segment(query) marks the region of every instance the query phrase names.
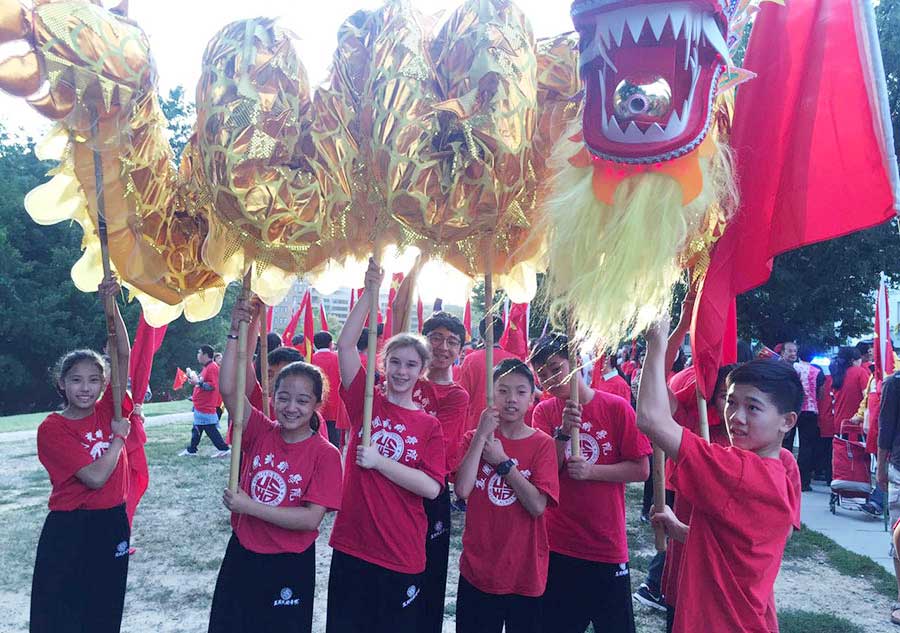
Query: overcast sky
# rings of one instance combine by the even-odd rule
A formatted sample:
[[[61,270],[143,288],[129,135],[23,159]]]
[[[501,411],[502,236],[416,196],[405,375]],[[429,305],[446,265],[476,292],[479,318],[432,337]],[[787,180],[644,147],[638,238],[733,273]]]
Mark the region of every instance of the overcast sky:
[[[301,38],[300,53],[314,86],[324,79],[336,44],[337,29],[345,18],[360,8],[375,8],[383,3],[377,0],[212,0],[130,0],[130,14],[148,34],[159,71],[161,91],[165,94],[170,88],[180,84],[192,95],[199,77],[202,54],[208,40],[222,27],[231,21],[259,16],[275,16]],[[544,0],[518,0],[518,4],[530,19],[537,37],[552,35],[572,29],[568,11],[570,3]],[[36,136],[44,126],[43,119],[20,101],[0,94],[0,109],[3,123],[12,131],[21,128]],[[460,3],[454,0],[412,0],[415,6],[428,13],[454,8]],[[5,56],[0,48],[0,59]]]

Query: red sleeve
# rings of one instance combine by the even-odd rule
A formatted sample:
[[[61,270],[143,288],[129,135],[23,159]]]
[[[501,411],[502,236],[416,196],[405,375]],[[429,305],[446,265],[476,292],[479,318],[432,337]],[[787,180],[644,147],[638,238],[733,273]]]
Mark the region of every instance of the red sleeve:
[[[262,409],[262,391],[261,386],[258,381],[256,381],[253,390],[248,397],[248,401],[252,407],[261,411]]]
[[[706,512],[721,513],[728,501],[739,491],[744,495],[747,491],[741,489],[739,485],[744,476],[745,459],[739,450],[725,449],[719,446],[707,444],[703,439],[686,429],[682,434],[681,444],[677,460],[671,474],[671,482],[673,489],[694,507]]]
[[[463,425],[466,419],[469,400],[468,394],[463,388],[449,390],[445,398],[439,399],[440,405],[437,411],[437,417],[443,423],[452,423],[455,419],[459,425]]]
[[[349,417],[351,428],[361,425],[364,405],[365,393],[366,371],[362,366],[354,378],[349,388],[344,386],[341,382],[340,392],[340,396],[346,406],[347,413]]]
[[[303,498],[304,502],[320,505],[329,510],[340,510],[342,493],[342,480],[343,476],[340,452],[327,441],[323,441],[316,459],[316,469],[306,493]]]
[[[81,469],[93,463],[93,458],[84,448],[76,435],[60,423],[57,415],[53,414],[43,421],[38,429],[37,436],[38,457],[50,476],[51,483],[58,484],[71,478]]]
[[[637,460],[653,453],[649,439],[637,428],[635,411],[628,405],[621,403],[625,406],[619,406],[617,411],[618,427],[620,429],[619,444],[622,460]]]
[[[250,415],[247,424],[242,432],[241,453],[251,453],[262,434],[272,429],[276,424],[267,418],[258,408],[251,407]]]
[[[206,365],[201,373],[201,378],[202,382],[212,385],[214,391],[218,390],[219,378],[219,367],[217,363],[211,362]]]
[[[538,490],[547,495],[548,501],[548,507],[556,507],[559,502],[559,485],[558,466],[555,443],[552,439],[541,431],[536,431],[536,434],[540,434],[540,445],[536,451],[532,474],[529,480]]]
[[[472,383],[472,376],[473,372],[472,367],[474,363],[472,355],[464,359],[460,369],[460,376],[459,381],[464,390],[468,393],[471,400],[471,396],[474,391],[474,386]]]
[[[451,472],[457,472],[466,455],[476,431],[474,430],[469,430],[463,434],[460,443],[459,449],[457,453],[455,463],[451,464]]]
[[[552,436],[560,420],[553,421],[555,406],[554,399],[549,399],[541,402],[534,408],[532,420],[534,428],[544,432],[548,435]]]
[[[432,417],[433,422],[432,430],[420,455],[418,466],[420,470],[439,483],[443,487],[445,479],[448,473],[446,471],[446,459],[442,432],[440,423],[437,419]]]

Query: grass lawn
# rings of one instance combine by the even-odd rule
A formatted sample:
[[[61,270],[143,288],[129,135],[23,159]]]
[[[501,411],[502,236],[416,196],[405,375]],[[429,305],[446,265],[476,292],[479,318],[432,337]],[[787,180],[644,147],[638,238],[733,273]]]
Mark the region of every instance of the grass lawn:
[[[0,417],[0,432],[23,431],[35,429],[50,412],[40,412]],[[151,402],[144,405],[143,410],[147,418],[166,414],[187,412],[191,411],[191,403],[188,399],[168,402]]]
[[[220,500],[227,481],[228,460],[210,458],[214,448],[204,438],[197,457],[178,457],[189,434],[190,422],[149,426],[147,452],[152,482],[136,515],[132,542],[138,552],[130,561],[123,630],[132,633],[201,633],[207,630],[210,603],[218,570],[230,533],[229,517]],[[788,547],[776,592],[781,633],[871,633],[891,630],[887,612],[892,599],[886,595],[888,575],[870,560],[853,555],[820,534],[805,529],[793,537]],[[49,485],[46,473],[37,460],[33,442],[0,442],[0,547],[0,619],[2,632],[26,632],[34,552],[45,516]],[[634,590],[644,580],[648,564],[654,555],[652,530],[639,520],[641,485],[628,485],[626,495],[627,530],[631,560],[631,583]],[[316,547],[317,586],[313,632],[323,633],[331,549],[327,546],[334,515],[326,515]],[[453,512],[444,627],[444,633],[454,632],[459,558],[465,514]],[[664,614],[635,604],[637,633],[664,633]],[[178,402],[153,405],[156,415],[177,411]]]

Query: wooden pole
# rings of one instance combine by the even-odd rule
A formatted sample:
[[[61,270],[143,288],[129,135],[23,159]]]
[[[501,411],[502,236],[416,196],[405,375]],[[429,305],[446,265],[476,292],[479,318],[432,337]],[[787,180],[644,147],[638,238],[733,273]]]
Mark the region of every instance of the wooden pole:
[[[706,401],[698,386],[696,392],[699,420],[699,429],[701,437],[708,443],[710,442],[710,434]]]
[[[493,286],[493,254],[492,247],[488,246],[486,253],[486,264],[484,280],[485,296],[485,332],[484,339],[485,343],[486,387],[486,407],[492,407],[494,403],[494,384],[493,379],[494,357],[494,339],[493,316],[494,291]]]
[[[270,417],[269,394],[268,359],[268,334],[267,307],[264,303],[260,303],[259,314],[259,321],[260,351],[258,361],[260,369],[260,376],[262,396],[262,405],[263,413],[266,417]]]
[[[380,289],[376,288],[371,292],[369,310],[369,319],[365,394],[362,429],[362,445],[368,447],[371,443],[371,425],[374,402],[374,393],[377,353],[377,325]],[[377,239],[374,245],[372,257],[376,264],[380,266],[381,252],[381,244]]]
[[[575,342],[576,329],[571,310],[567,322],[568,351],[570,371],[569,381],[570,391],[570,399],[577,405],[580,401],[580,390],[579,382],[581,379],[579,367],[579,359]],[[581,456],[580,429],[576,427],[571,430],[570,444],[571,454],[574,457]]]
[[[246,384],[247,350],[248,328],[250,324],[242,320],[239,325],[237,360],[236,392],[239,396],[237,400],[232,423],[232,438],[229,480],[229,488],[232,492],[236,492],[239,484],[240,468],[241,442],[242,438]],[[249,301],[251,294],[250,290],[252,269],[252,264],[243,278],[242,300]]]
[[[93,107],[89,107],[89,114],[91,122],[91,134],[94,145],[92,149],[94,169],[97,213],[97,226],[101,249],[101,255],[104,279],[110,279],[112,275],[108,243],[108,233],[105,213],[104,182],[102,158],[96,146],[99,126],[97,110]],[[110,360],[110,375],[113,397],[113,406],[114,418],[122,418],[122,405],[125,387],[123,378],[120,374],[118,354],[118,339],[116,331],[116,298],[108,295],[104,300],[104,309],[107,327],[107,349]]]
[[[666,502],[665,497],[665,475],[666,477],[665,462],[666,458],[663,450],[658,447],[654,447],[653,456],[653,504],[656,511],[660,511],[664,506]],[[666,541],[666,535],[664,526],[658,524],[654,527],[655,537],[655,547],[658,552],[665,552],[667,548]]]

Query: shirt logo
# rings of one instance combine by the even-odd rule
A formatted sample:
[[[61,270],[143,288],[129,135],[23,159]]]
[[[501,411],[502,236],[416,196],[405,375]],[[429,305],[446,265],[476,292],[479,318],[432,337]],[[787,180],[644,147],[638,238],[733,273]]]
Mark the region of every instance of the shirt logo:
[[[291,589],[287,587],[283,587],[280,592],[280,599],[276,599],[273,603],[273,607],[284,606],[297,606],[300,602],[300,598],[293,598],[293,593]]]
[[[282,476],[277,472],[273,470],[261,470],[254,475],[250,487],[251,495],[255,500],[267,505],[274,506],[279,506],[284,499],[287,492],[287,486]]]
[[[512,489],[506,482],[505,478],[495,472],[488,482],[487,487],[487,494],[489,499],[494,505],[502,507],[509,506],[516,502],[517,498],[515,493]]]
[[[407,600],[402,603],[402,608],[405,608],[414,601],[417,596],[419,595],[420,591],[415,585],[410,585],[406,591]]]
[[[378,448],[380,454],[394,461],[400,461],[403,456],[405,449],[405,443],[403,437],[397,433],[382,429],[372,434],[372,441]]]
[[[600,445],[592,434],[585,433],[580,433],[580,443],[581,455],[586,462],[590,464],[596,464],[600,454]],[[565,451],[566,458],[571,458],[571,444],[567,444]]]

